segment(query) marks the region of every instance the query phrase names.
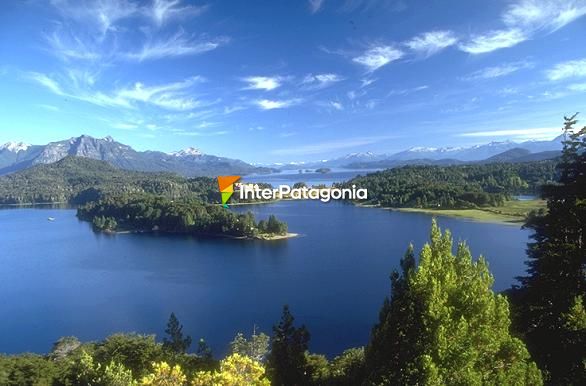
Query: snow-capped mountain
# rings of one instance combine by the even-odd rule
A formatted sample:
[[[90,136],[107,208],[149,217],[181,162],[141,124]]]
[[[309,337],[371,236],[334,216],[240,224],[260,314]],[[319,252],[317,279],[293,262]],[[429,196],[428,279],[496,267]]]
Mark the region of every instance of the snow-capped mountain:
[[[204,155],[203,154],[199,149],[192,147],[188,147],[188,148],[178,151],[170,153],[172,155],[178,157],[198,156]]]
[[[148,151],[140,152],[127,145],[115,141],[112,137],[99,138],[84,135],[65,140],[54,142],[40,146],[33,146],[17,143],[10,143],[0,147],[0,175],[24,169],[36,164],[44,164],[56,162],[68,156],[76,156],[106,161],[113,165],[124,169],[144,171],[169,172],[180,174],[186,176],[215,176],[225,174],[243,175],[253,173],[267,173],[270,169],[254,166],[240,160],[204,154],[195,148],[189,148],[170,154],[157,151]]]
[[[0,151],[5,150],[16,153],[23,151],[25,151],[32,146],[23,142],[8,142],[0,146]]]
[[[450,159],[461,161],[477,161],[486,159],[514,148],[519,148],[528,150],[533,153],[537,152],[557,150],[561,150],[562,144],[563,136],[559,136],[550,141],[528,141],[519,143],[511,141],[491,142],[487,144],[468,147],[445,147],[441,148],[427,147],[416,147],[391,155],[388,160],[405,161],[423,159],[433,160]]]

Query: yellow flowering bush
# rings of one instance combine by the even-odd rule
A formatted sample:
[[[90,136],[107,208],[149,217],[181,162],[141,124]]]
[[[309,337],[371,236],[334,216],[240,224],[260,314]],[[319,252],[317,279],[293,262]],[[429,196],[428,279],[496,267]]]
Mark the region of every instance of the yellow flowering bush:
[[[159,363],[153,363],[153,372],[142,379],[141,385],[150,386],[182,386],[186,384],[187,379],[180,366],[176,365],[172,367],[164,361]]]
[[[270,386],[269,380],[264,378],[265,372],[264,366],[260,363],[246,356],[236,353],[229,356],[220,362],[220,370],[213,372],[197,372],[192,382],[192,386]]]

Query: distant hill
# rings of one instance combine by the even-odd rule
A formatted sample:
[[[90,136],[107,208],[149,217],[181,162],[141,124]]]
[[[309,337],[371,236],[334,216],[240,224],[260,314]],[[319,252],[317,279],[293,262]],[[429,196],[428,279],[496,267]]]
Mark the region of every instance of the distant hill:
[[[269,173],[273,169],[254,166],[240,160],[204,154],[194,148],[190,148],[170,154],[157,151],[137,151],[127,145],[117,142],[110,137],[99,138],[84,135],[39,146],[10,142],[0,147],[0,175],[22,170],[38,164],[49,164],[60,160],[68,156],[76,156],[105,161],[115,166],[128,170],[158,172],[170,172],[189,177],[199,176],[236,175],[244,175],[254,173]]]
[[[521,148],[514,148],[490,157],[483,161],[488,163],[493,162],[512,162],[517,159],[524,157],[532,153],[529,150]]]
[[[213,178],[201,177],[189,179],[170,173],[153,173],[122,170],[113,166],[107,162],[81,157],[67,156],[53,164],[38,164],[24,170],[0,177],[0,204],[59,203],[67,203],[78,204],[94,200],[110,193],[152,193],[166,196],[170,198],[185,197],[191,197],[206,201],[217,201],[217,187]]]

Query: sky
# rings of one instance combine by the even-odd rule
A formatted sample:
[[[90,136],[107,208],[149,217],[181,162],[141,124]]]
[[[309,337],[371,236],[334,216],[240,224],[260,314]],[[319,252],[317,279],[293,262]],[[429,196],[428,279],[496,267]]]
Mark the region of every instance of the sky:
[[[43,144],[85,134],[97,137],[109,136],[138,150],[173,151],[194,146],[204,152],[259,163],[328,159],[354,152],[392,153],[412,147],[465,146],[490,142],[550,139],[561,133],[562,116],[586,109],[586,0],[265,0],[199,1],[177,0],[4,0],[0,6],[0,144],[9,141]]]

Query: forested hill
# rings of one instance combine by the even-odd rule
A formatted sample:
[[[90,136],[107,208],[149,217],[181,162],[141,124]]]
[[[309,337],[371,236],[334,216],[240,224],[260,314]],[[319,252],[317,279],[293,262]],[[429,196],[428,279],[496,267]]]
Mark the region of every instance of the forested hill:
[[[51,164],[41,164],[19,172],[0,177],[0,204],[57,203],[80,204],[98,199],[106,195],[114,193],[152,193],[171,198],[184,197],[194,198],[206,202],[218,202],[216,182],[212,178],[202,177],[189,179],[169,173],[155,173],[121,170],[104,161],[78,157],[70,156]]]
[[[386,170],[353,179],[346,184],[368,189],[369,202],[388,207],[436,208],[470,208],[488,206],[500,206],[513,195],[522,194],[539,194],[542,185],[556,180],[556,161],[546,161],[519,163],[501,163],[447,166],[408,166]]]

